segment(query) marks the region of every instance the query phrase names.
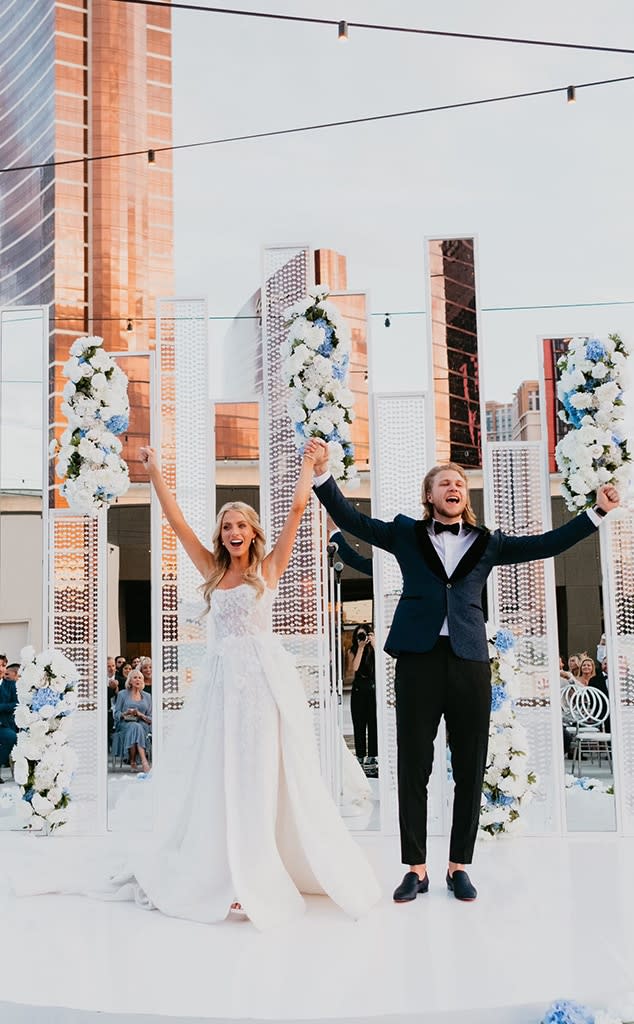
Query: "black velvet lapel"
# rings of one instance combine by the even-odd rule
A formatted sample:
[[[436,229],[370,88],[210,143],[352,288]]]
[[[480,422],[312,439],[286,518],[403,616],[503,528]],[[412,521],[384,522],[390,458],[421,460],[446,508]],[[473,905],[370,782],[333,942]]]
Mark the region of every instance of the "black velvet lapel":
[[[443,581],[447,581],[448,577],[442,562],[430,539],[426,520],[417,520],[415,524],[415,534],[424,559],[431,572]]]
[[[490,534],[486,528],[481,528],[471,527],[477,531],[478,535],[464,555],[456,567],[450,578],[452,581],[458,579],[464,578],[475,566],[482,556],[489,540]]]

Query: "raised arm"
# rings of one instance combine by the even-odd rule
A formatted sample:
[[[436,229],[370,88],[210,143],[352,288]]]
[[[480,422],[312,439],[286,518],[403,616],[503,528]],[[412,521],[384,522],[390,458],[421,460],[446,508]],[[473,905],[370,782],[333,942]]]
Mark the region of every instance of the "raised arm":
[[[315,485],[315,492],[319,500],[324,506],[338,527],[374,546],[390,551],[394,549],[394,523],[368,517],[362,513],[350,502],[346,499],[330,475],[321,485]]]
[[[215,561],[212,553],[202,543],[186,521],[178,504],[161,474],[155,451],[152,447],[141,447],[140,452],[142,461],[147,468],[149,476],[166,518],[190,559],[203,578],[207,579],[215,566]]]
[[[601,521],[600,514],[593,510],[577,516],[569,522],[558,528],[539,535],[516,537],[502,535],[500,548],[496,560],[496,564],[512,564],[551,557],[563,552],[594,532]],[[604,515],[619,506],[619,494],[613,486],[607,485],[597,491],[597,507]]]
[[[317,452],[315,442],[309,441],[305,447],[299,476],[296,485],[288,515],[277,540],[271,552],[267,555],[262,564],[262,573],[269,586],[275,586],[287,567],[290,559],[298,528],[312,492],[313,466]]]

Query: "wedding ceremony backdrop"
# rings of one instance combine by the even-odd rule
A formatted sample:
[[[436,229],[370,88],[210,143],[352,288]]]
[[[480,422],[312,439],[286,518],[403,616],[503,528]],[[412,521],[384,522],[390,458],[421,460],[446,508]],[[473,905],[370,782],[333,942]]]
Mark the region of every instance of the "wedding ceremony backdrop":
[[[477,251],[474,239],[427,239],[427,341],[430,386],[423,392],[383,393],[372,371],[371,347],[368,343],[369,494],[373,516],[388,520],[399,512],[420,516],[420,484],[429,466],[450,458],[463,464],[482,493],[485,523],[513,534],[536,534],[552,528],[546,388],[548,369],[540,354],[540,439],[491,442],[485,429],[486,359],[478,318]],[[193,530],[209,544],[214,521],[215,463],[214,423],[227,402],[256,403],[259,410],[259,474],[261,519],[269,542],[276,538],[289,508],[298,466],[298,454],[287,409],[288,389],[282,374],[282,346],[287,334],[287,310],[313,286],[314,255],[307,244],[265,247],[260,308],[240,351],[230,331],[223,352],[209,343],[207,303],[201,299],[163,299],[158,302],[156,343],[144,351],[111,353],[128,376],[143,361],[150,386],[150,442],[159,449],[163,473]],[[69,832],[98,833],[108,828],[105,660],[109,608],[107,510],[84,516],[61,506],[48,445],[61,429],[59,367],[49,362],[47,309],[19,310],[41,320],[44,392],[42,540],[44,559],[42,582],[43,647],[57,648],[79,668],[78,704],[72,741],[79,757],[71,794],[78,813]],[[552,560],[499,568],[489,581],[489,621],[515,634],[521,685],[515,711],[528,734],[530,767],[540,779],[533,802],[521,811],[526,834],[559,834],[567,830],[566,819],[554,565]],[[332,635],[329,626],[325,516],[315,500],[301,524],[291,563],[281,582],[274,612],[274,627],[297,659],[320,744],[322,769],[336,799],[342,800],[341,767],[331,730],[340,711],[332,683]],[[156,759],[210,642],[195,570],[178,545],[152,494],[151,541],[152,656],[154,665],[152,752]],[[600,530],[604,622],[610,683],[613,766],[612,827],[622,834],[634,834],[634,528],[630,511],[613,513]],[[381,652],[402,586],[397,563],[391,556],[375,550],[373,580],[377,660],[380,833],[393,836],[397,831],[394,661]],[[449,831],[450,780],[444,734],[439,733],[430,800],[430,832],[441,836]],[[236,373],[228,392],[226,368],[247,351],[253,375]],[[330,299],[350,320],[350,293],[333,291]]]

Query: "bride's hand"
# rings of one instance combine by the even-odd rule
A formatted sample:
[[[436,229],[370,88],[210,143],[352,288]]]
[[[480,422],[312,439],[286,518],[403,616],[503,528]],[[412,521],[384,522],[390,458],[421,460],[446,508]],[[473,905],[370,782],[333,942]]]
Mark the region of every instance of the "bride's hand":
[[[140,456],[142,464],[145,466],[149,474],[159,470],[158,458],[154,448],[150,446],[144,446],[140,448]]]

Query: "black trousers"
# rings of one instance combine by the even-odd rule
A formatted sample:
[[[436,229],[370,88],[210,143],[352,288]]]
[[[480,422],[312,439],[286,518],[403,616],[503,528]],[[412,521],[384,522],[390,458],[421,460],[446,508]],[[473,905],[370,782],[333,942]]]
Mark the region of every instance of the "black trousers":
[[[360,685],[353,685],[351,696],[351,715],[353,724],[355,751],[357,758],[362,758],[366,756],[378,757],[377,720],[375,686],[370,684]]]
[[[448,637],[441,636],[432,650],[418,654],[402,654],[397,657],[395,682],[398,755],[398,791],[402,862],[410,865],[426,863],[427,811],[427,788],[433,762],[433,746],[440,720],[444,716],[448,732],[455,788],[449,860],[458,863],[471,864],[479,820],[483,779],[486,766],[491,699],[490,663],[460,659],[452,652]]]

